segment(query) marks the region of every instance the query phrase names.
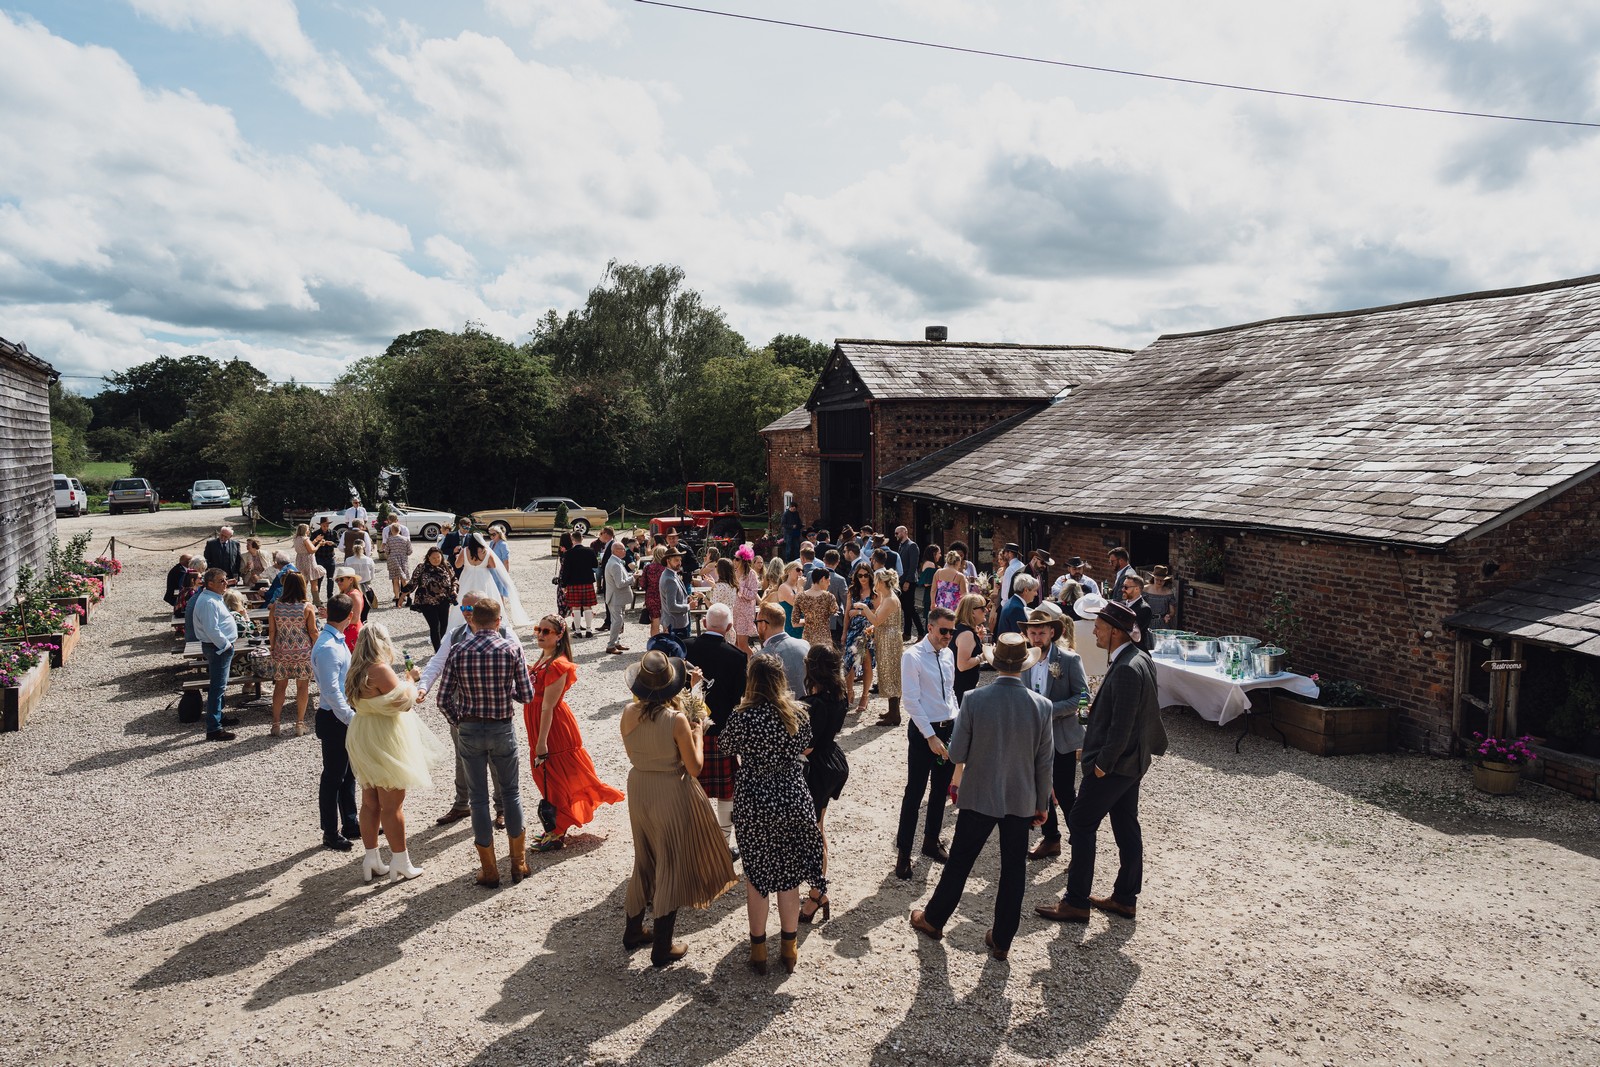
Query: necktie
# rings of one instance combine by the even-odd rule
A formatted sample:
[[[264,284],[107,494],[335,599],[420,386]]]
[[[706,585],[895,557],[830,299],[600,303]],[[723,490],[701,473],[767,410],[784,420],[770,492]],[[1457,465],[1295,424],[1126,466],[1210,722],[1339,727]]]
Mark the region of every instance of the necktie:
[[[947,692],[942,657],[938,651],[935,651],[935,658],[940,680],[940,698],[942,706],[948,709],[949,702],[946,696]]]

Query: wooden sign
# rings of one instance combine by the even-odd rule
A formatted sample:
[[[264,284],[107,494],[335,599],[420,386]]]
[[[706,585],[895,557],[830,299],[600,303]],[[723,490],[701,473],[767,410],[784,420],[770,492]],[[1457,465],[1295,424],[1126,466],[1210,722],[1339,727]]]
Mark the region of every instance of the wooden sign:
[[[1524,669],[1524,662],[1519,660],[1488,660],[1481,665],[1483,669],[1490,672],[1513,671],[1520,671]]]

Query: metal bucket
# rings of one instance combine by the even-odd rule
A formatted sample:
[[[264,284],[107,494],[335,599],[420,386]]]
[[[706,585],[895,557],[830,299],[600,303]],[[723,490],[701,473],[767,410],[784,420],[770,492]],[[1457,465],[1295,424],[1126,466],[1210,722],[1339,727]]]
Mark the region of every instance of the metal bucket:
[[[1217,650],[1217,643],[1215,639],[1189,635],[1178,637],[1177,642],[1180,657],[1187,662],[1214,662]]]
[[[1166,629],[1152,629],[1151,633],[1154,641],[1153,653],[1158,656],[1163,656],[1176,658],[1180,655],[1177,642],[1180,637],[1194,636],[1185,631]]]
[[[1261,639],[1240,635],[1217,637],[1218,647],[1231,645],[1240,647],[1241,655],[1247,658],[1250,652],[1256,647],[1262,644]]]
[[[1250,653],[1251,664],[1258,677],[1269,677],[1284,672],[1287,652],[1280,647],[1265,645],[1252,649]]]

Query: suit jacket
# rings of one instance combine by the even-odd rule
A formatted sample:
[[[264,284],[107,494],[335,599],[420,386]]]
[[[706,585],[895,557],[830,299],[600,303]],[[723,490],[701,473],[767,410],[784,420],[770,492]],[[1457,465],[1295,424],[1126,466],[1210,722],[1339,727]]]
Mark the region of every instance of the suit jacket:
[[[174,565],[168,573],[166,592],[163,599],[171,606],[176,607],[188,569],[187,565],[180,563]]]
[[[1027,615],[1027,608],[1020,596],[1014,594],[1005,601],[1000,611],[995,633],[996,638],[1001,635],[1008,633],[1018,633],[1022,632]]]
[[[836,571],[830,571],[828,587],[840,607],[830,622],[830,630],[833,634],[837,644],[843,632],[845,617],[844,613],[848,598],[848,587],[845,578]]]
[[[1016,816],[1029,817],[1047,809],[1051,788],[1053,749],[1049,702],[1014,677],[999,677],[991,684],[967,693],[951,737],[950,759],[964,765],[957,807],[993,817]]]
[[[1160,716],[1155,669],[1149,654],[1135,646],[1126,651],[1119,650],[1102,683],[1092,706],[1081,758],[1086,775],[1098,768],[1109,774],[1142,777],[1148,769],[1152,756],[1162,754],[1167,750],[1167,736]]]
[[[1084,746],[1085,728],[1077,722],[1078,703],[1081,695],[1087,692],[1087,681],[1081,658],[1074,652],[1052,643],[1049,656],[1044,662],[1047,684],[1043,697],[1051,703],[1054,746],[1056,753],[1067,754]],[[1033,672],[1022,674],[1022,682],[1032,690]],[[1055,674],[1049,673],[1051,664],[1058,665]]]
[[[241,566],[241,555],[239,542],[231,539],[225,542],[213,537],[205,543],[203,554],[208,568],[219,568],[226,572],[229,578],[239,578]]]
[[[625,608],[631,602],[632,592],[632,577],[623,558],[612,554],[607,557],[604,567],[605,581],[605,598],[609,606],[619,604]]]
[[[777,656],[783,664],[785,676],[796,699],[803,699],[806,694],[805,685],[805,660],[810,648],[809,643],[802,639],[793,637],[785,632],[781,632],[769,638],[762,647],[761,651]]]
[[[710,723],[706,731],[706,736],[714,736],[719,733],[742,696],[746,685],[748,656],[743,651],[719,634],[706,632],[688,642],[685,659],[690,663],[701,668],[705,676],[705,702],[710,714]]]
[[[658,583],[661,605],[661,621],[663,626],[675,629],[687,629],[691,624],[690,608],[681,573],[667,567],[662,570]]]

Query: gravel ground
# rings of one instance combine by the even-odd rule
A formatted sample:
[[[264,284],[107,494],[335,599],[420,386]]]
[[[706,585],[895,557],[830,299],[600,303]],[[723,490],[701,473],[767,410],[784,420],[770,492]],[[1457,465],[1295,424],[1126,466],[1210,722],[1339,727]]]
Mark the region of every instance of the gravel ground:
[[[1231,732],[1169,712],[1172,749],[1145,781],[1146,887],[1137,923],[1097,915],[1085,929],[1025,917],[1008,964],[991,961],[981,947],[992,899],[996,845],[983,858],[942,944],[917,938],[905,917],[931,893],[930,867],[920,860],[910,884],[892,878],[892,829],[904,764],[903,733],[852,720],[843,739],[854,769],[844,797],[830,812],[834,918],[803,931],[798,973],[748,974],[742,891],[679,921],[690,957],[661,973],[621,949],[622,899],[632,860],[625,806],[609,807],[563,851],[532,858],[533,879],[492,892],[475,888],[469,824],[434,828],[450,786],[408,799],[414,856],[427,873],[411,884],[362,886],[356,857],[320,850],[315,807],[316,739],[269,738],[265,704],[244,708],[238,743],[211,746],[175,719],[171,645],[158,596],[175,552],[120,551],[127,569],[26,732],[0,736],[0,908],[10,989],[0,1023],[6,1063],[340,1063],[380,1054],[426,1063],[1130,1063],[1600,1063],[1597,807],[1533,785],[1511,799],[1474,794],[1464,764],[1402,755],[1322,760],[1251,737],[1236,756]],[[622,657],[605,657],[598,641],[581,642],[573,704],[602,777],[623,787],[627,767],[616,725],[625,696]],[[172,547],[204,536],[218,514],[165,513],[62,521],[62,537],[86,527],[145,546]],[[553,566],[543,539],[514,541],[514,572],[532,608],[549,607]],[[420,616],[388,607],[374,612],[416,654],[428,648]],[[1065,863],[1030,866],[1029,905],[1063,891]]]

